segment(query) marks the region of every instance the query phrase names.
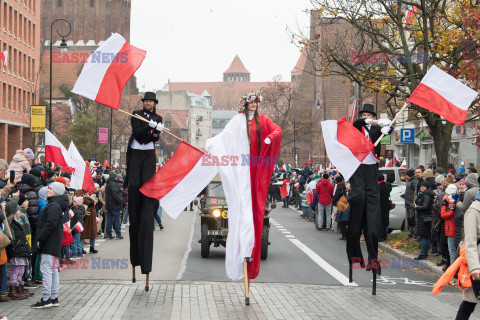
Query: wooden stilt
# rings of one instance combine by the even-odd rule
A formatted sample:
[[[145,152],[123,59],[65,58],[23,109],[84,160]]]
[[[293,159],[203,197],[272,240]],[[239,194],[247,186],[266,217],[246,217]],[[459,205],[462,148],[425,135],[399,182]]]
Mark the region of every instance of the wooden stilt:
[[[353,281],[353,268],[352,264],[349,264],[349,283],[352,283]]]
[[[377,272],[374,268],[372,271],[373,275],[372,291],[372,295],[376,295],[376,286]]]
[[[132,266],[132,283],[135,283],[136,281],[135,270],[135,266]]]
[[[247,260],[245,257],[244,262],[244,276],[245,294],[245,303],[246,305],[250,305],[249,294],[249,289],[250,279],[248,278],[247,267]]]
[[[149,291],[149,275],[147,272],[146,277],[146,282],[145,291]]]

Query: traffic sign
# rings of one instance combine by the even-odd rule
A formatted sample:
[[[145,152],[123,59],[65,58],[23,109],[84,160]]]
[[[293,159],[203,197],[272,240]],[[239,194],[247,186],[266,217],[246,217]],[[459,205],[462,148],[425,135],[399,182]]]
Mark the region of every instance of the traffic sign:
[[[401,137],[400,142],[403,143],[414,143],[415,133],[415,129],[411,128],[412,129],[401,129]]]

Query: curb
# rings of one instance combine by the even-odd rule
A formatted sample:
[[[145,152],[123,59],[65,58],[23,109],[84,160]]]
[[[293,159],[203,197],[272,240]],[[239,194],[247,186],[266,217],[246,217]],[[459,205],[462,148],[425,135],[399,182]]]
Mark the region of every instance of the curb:
[[[382,243],[379,243],[378,245],[380,249],[381,249],[392,255],[402,258],[414,259],[416,257],[411,255],[410,255],[400,250],[391,248],[391,247]],[[441,267],[436,266],[436,264],[428,260],[426,260],[426,265],[428,266],[428,270],[434,274],[438,276],[442,276],[444,273]]]

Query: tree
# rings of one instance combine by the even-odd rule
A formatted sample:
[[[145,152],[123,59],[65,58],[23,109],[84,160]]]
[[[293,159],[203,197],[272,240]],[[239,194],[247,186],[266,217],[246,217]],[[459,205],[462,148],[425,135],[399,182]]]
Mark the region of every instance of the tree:
[[[309,59],[313,61],[317,72],[322,76],[339,74],[360,85],[366,92],[373,91],[385,95],[390,114],[394,115],[415,89],[431,65],[436,65],[477,90],[479,85],[478,58],[480,28],[479,19],[479,0],[448,1],[444,0],[361,0],[357,1],[341,0],[312,0],[315,10],[310,11],[315,25],[315,30],[310,37],[300,33],[292,34],[293,40],[302,50],[309,49]],[[424,119],[433,138],[434,146],[440,166],[447,167],[453,124],[445,120],[438,115],[414,105],[410,109],[410,116]],[[479,113],[476,100],[469,110],[474,113]]]

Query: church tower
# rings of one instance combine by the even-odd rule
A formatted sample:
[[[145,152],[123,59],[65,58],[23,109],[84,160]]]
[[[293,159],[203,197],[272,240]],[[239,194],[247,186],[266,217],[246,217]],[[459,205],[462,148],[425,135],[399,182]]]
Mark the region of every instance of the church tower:
[[[238,55],[236,55],[228,69],[223,73],[223,81],[226,82],[250,82],[250,73],[245,67]]]

